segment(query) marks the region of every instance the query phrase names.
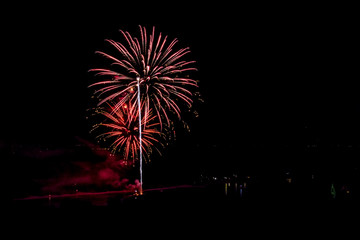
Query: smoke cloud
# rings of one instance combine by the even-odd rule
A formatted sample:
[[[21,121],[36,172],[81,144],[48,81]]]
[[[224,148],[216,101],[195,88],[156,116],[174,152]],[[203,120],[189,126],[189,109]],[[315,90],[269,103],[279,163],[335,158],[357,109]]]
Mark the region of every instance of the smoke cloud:
[[[123,161],[120,161],[115,158],[109,157],[103,162],[80,161],[72,163],[58,175],[48,179],[41,181],[43,186],[41,191],[44,193],[74,193],[80,191],[91,192],[95,191],[118,190],[135,190],[138,186],[138,181],[136,178],[132,184],[126,174],[131,170]]]

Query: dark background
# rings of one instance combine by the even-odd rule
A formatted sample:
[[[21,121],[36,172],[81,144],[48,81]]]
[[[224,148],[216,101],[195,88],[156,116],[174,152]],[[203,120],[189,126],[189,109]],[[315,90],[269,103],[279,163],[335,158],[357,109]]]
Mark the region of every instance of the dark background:
[[[200,4],[177,2],[163,4],[123,3],[88,4],[84,5],[62,4],[8,6],[6,10],[10,12],[3,21],[3,61],[1,93],[2,97],[1,132],[0,139],[2,146],[46,144],[62,148],[76,143],[75,136],[93,141],[89,131],[90,123],[86,120],[91,92],[87,87],[94,78],[87,71],[101,63],[102,59],[93,52],[99,50],[110,49],[103,39],[122,40],[118,28],[138,36],[138,24],[151,28],[155,26],[157,31],[179,40],[178,47],[190,47],[192,59],[197,61],[198,72],[194,75],[200,82],[199,87],[204,102],[196,105],[200,117],[187,119],[191,129],[190,134],[180,128],[177,139],[152,166],[160,176],[180,178],[190,173],[194,176],[203,170],[220,174],[235,171],[254,172],[258,171],[269,172],[287,168],[295,168],[304,171],[316,170],[334,173],[357,168],[360,144],[360,102],[357,85],[359,80],[358,69],[359,43],[357,17],[349,6],[321,5],[301,6],[263,5],[249,6],[236,4],[230,5],[215,3]],[[10,169],[10,174],[16,170]]]

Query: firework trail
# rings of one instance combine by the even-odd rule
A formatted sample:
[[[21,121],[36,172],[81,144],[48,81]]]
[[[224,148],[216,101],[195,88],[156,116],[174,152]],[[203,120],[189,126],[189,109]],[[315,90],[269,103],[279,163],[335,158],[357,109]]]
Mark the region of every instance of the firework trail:
[[[140,125],[138,120],[139,116],[136,111],[136,103],[134,106],[130,103],[125,104],[120,108],[115,107],[115,104],[107,103],[108,108],[100,108],[96,109],[96,113],[104,117],[104,119],[101,123],[94,125],[92,131],[101,130],[101,133],[97,135],[98,139],[106,141],[110,138],[114,139],[110,147],[113,154],[117,152],[122,152],[125,161],[133,160],[139,158],[139,147],[141,147],[143,155],[146,161],[148,161],[151,154],[154,149],[160,152],[157,146],[162,146],[160,140],[162,138],[162,134],[157,130],[159,123],[153,121],[155,117],[150,110],[147,118],[142,118]],[[141,133],[141,139],[139,135],[139,126],[142,127]],[[146,129],[142,128],[146,125]]]
[[[188,72],[198,70],[191,66],[196,61],[186,61],[181,59],[190,52],[189,48],[185,48],[175,51],[173,49],[178,40],[174,39],[169,44],[167,35],[164,38],[160,32],[158,36],[155,35],[155,26],[152,30],[152,34],[148,35],[145,27],[140,26],[140,42],[136,37],[132,37],[130,33],[120,30],[125,40],[125,44],[111,40],[106,40],[117,50],[116,55],[112,55],[99,51],[97,53],[112,61],[111,68],[96,68],[89,70],[102,78],[99,81],[90,85],[89,87],[98,87],[95,93],[100,99],[99,106],[109,101],[115,102],[114,111],[116,111],[128,103],[137,108],[136,104],[138,91],[141,91],[141,110],[146,123],[152,108],[161,129],[165,123],[170,126],[169,113],[176,115],[178,119],[181,119],[179,102],[185,103],[190,108],[193,102],[191,89],[198,87],[197,82],[187,76]]]

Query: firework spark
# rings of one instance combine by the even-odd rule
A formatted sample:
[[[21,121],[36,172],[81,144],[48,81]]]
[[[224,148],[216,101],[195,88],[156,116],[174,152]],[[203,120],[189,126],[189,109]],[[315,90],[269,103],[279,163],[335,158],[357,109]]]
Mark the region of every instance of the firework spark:
[[[159,123],[153,121],[155,117],[152,113],[152,111],[149,112],[147,119],[143,118],[141,120],[141,124],[142,128],[141,133],[141,140],[139,140],[139,116],[136,112],[137,106],[130,103],[124,104],[121,108],[115,107],[115,104],[107,103],[108,108],[100,108],[95,111],[105,118],[100,124],[96,124],[93,128],[92,131],[102,128],[102,133],[96,136],[101,140],[107,141],[109,138],[114,139],[110,147],[113,154],[119,152],[123,153],[124,159],[126,161],[134,161],[139,158],[139,148],[141,145],[143,155],[146,161],[151,158],[149,158],[154,149],[160,153],[157,147],[162,145],[160,141],[162,134],[157,130]],[[142,127],[146,125],[146,129]]]
[[[117,51],[117,55],[112,55],[99,51],[97,53],[112,61],[111,68],[96,68],[89,70],[97,76],[101,76],[101,80],[88,86],[91,87],[99,87],[95,92],[100,99],[98,106],[110,101],[115,101],[114,108],[114,112],[120,109],[127,103],[136,108],[138,107],[136,103],[139,81],[141,96],[141,111],[145,120],[144,125],[144,129],[151,110],[153,108],[154,115],[159,123],[160,128],[163,128],[163,123],[170,124],[169,113],[175,114],[179,120],[181,119],[179,102],[185,103],[190,109],[193,102],[191,89],[198,86],[196,80],[191,79],[187,76],[188,72],[198,70],[191,66],[196,61],[186,61],[181,59],[190,52],[189,48],[183,48],[176,51],[172,50],[178,41],[176,38],[168,44],[168,36],[162,36],[161,32],[155,37],[155,26],[152,30],[152,34],[148,35],[145,27],[140,26],[140,42],[136,37],[132,37],[129,32],[120,31],[125,39],[126,45],[112,40],[107,40]]]

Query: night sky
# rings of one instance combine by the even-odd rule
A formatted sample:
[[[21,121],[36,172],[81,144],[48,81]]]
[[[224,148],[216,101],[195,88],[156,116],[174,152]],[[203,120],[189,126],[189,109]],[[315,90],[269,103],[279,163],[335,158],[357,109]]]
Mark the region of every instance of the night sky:
[[[91,107],[89,101],[91,92],[87,87],[93,78],[87,71],[101,63],[102,59],[94,51],[110,49],[103,39],[122,40],[118,28],[138,36],[138,24],[149,27],[155,26],[157,31],[179,40],[178,47],[191,47],[190,57],[197,61],[199,87],[204,103],[197,104],[198,118],[188,119],[192,133],[179,130],[177,141],[166,151],[166,161],[182,162],[183,169],[206,164],[212,169],[230,169],[247,165],[260,167],[300,165],[305,168],[332,166],[357,166],[360,147],[360,98],[358,87],[358,29],[354,15],[346,10],[326,7],[262,6],[221,5],[193,6],[180,3],[176,6],[167,6],[120,4],[75,6],[71,5],[24,6],[20,9],[13,7],[5,22],[4,46],[6,66],[2,72],[2,93],[1,142],[7,144],[49,144],[61,147],[73,144],[75,135],[91,140],[86,109]]]

